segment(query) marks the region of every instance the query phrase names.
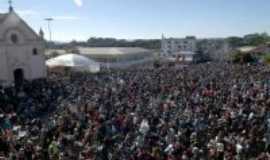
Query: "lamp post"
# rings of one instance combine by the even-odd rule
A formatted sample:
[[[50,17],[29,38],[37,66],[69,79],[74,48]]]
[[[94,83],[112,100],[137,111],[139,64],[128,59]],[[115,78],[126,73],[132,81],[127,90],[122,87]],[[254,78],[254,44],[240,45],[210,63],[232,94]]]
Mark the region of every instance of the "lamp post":
[[[51,18],[46,18],[43,20],[47,21],[48,25],[49,37],[49,41],[52,42],[52,35],[51,26],[51,22],[55,19]]]
[[[12,6],[13,1],[11,0],[8,1],[9,5],[9,12],[12,12],[13,10],[13,4]]]

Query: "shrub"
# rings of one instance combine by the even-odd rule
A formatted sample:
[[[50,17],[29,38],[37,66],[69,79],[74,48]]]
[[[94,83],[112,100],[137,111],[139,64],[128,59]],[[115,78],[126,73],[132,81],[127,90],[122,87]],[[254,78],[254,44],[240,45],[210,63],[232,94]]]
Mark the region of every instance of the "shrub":
[[[237,52],[233,54],[233,58],[232,59],[234,63],[253,63],[257,61],[255,57],[250,54],[252,53],[245,53]]]

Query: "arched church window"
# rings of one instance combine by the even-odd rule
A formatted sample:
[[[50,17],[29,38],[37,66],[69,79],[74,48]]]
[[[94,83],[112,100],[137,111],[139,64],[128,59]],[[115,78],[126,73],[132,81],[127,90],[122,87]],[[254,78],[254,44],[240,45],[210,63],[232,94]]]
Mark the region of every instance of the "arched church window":
[[[11,37],[11,42],[15,44],[19,43],[18,42],[18,38],[17,34],[11,34],[11,35],[10,39]]]
[[[38,55],[38,51],[37,48],[34,48],[32,52],[33,55]]]

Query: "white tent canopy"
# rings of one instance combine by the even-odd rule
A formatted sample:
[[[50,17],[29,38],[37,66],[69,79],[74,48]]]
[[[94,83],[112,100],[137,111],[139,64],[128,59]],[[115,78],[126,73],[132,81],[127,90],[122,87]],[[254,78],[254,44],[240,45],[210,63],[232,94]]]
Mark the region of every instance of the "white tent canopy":
[[[75,69],[73,70],[81,71],[98,72],[100,71],[100,64],[84,56],[79,55],[75,54],[66,54],[64,55],[63,55],[50,59],[46,61],[46,65],[50,68],[57,67],[69,67]]]

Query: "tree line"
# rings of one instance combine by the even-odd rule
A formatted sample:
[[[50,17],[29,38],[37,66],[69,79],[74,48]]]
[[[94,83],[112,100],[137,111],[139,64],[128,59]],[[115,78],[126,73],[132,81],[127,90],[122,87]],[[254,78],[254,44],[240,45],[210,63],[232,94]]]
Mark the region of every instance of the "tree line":
[[[130,40],[111,38],[104,38],[96,37],[92,37],[85,41],[78,41],[74,40],[68,43],[57,43],[53,42],[49,44],[50,48],[56,48],[60,49],[71,48],[78,46],[87,47],[139,47],[149,49],[160,49],[161,47],[161,40],[157,39],[146,39]]]
[[[71,48],[78,46],[89,47],[140,47],[148,49],[155,49],[157,50],[161,48],[161,39],[146,39],[128,40],[124,39],[108,38],[95,37],[91,37],[86,41],[78,41],[74,40],[68,43],[54,43],[56,42],[49,43],[49,47],[52,48],[56,48],[60,49]],[[225,38],[233,48],[236,47],[246,46],[247,45],[252,46],[256,46],[270,41],[270,36],[266,33],[255,33],[253,34],[249,34],[242,37],[238,37],[236,36]]]
[[[266,33],[255,33],[253,34],[249,34],[242,37],[231,37],[227,38],[227,39],[229,43],[232,47],[251,46],[257,46],[263,44],[264,44],[270,41],[270,36]]]

